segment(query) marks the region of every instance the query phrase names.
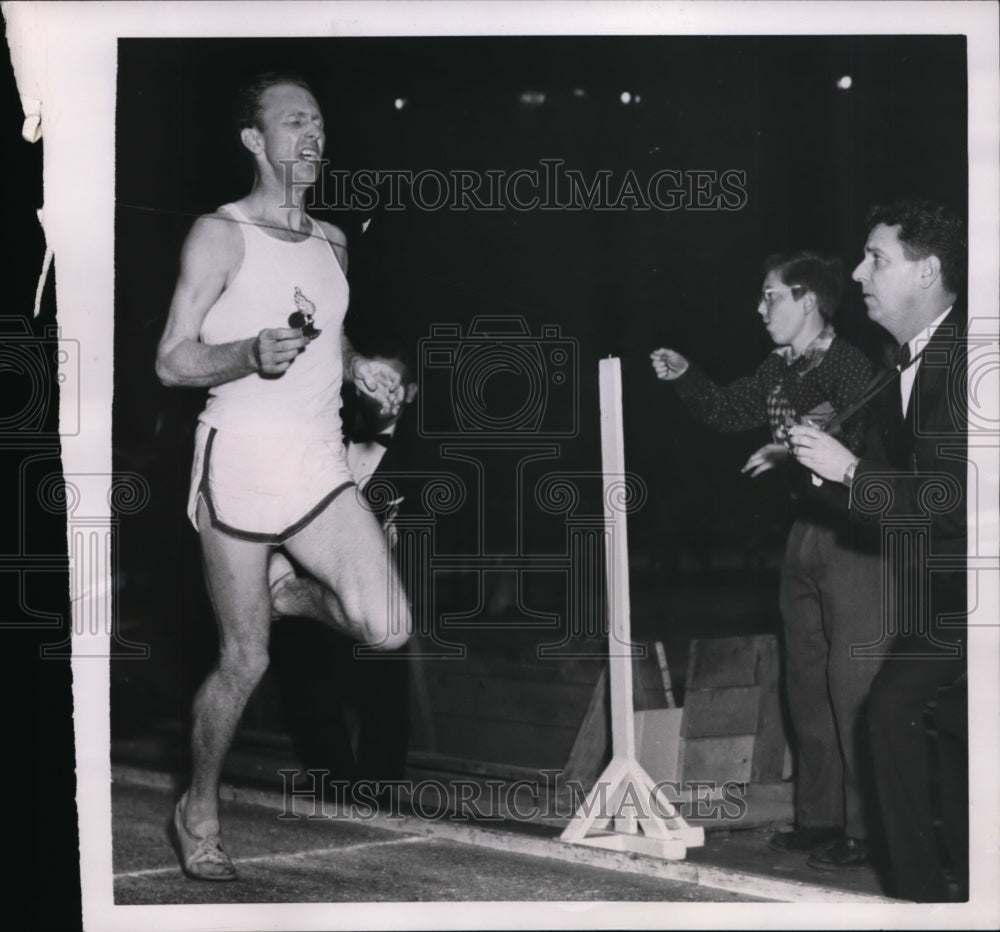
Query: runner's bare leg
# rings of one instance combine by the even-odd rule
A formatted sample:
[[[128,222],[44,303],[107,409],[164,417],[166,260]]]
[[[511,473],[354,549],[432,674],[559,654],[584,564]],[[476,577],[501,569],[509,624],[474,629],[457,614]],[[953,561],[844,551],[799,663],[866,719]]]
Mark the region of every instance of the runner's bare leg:
[[[391,650],[404,646],[412,630],[410,614],[399,578],[389,552],[383,530],[372,512],[360,503],[356,494],[345,493],[337,497],[309,524],[285,543],[285,547],[315,582],[309,595],[305,595],[309,580],[296,594],[315,605],[317,598],[325,608],[327,620],[349,635],[378,650]]]
[[[189,828],[207,820],[218,820],[218,790],[224,761],[247,703],[268,666],[268,646],[271,615],[266,573],[269,548],[267,544],[241,541],[212,528],[204,502],[198,502],[198,522],[207,587],[216,618],[219,635],[219,660],[200,688],[194,700],[192,742],[193,767],[184,820]]]

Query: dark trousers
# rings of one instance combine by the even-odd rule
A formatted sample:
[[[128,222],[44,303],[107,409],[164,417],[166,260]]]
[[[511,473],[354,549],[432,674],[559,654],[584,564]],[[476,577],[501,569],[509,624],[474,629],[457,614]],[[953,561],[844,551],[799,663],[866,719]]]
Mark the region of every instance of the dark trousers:
[[[859,650],[866,645],[878,644],[882,637],[881,595],[882,559],[876,549],[845,540],[840,531],[800,518],[791,528],[781,573],[780,603],[784,626],[786,691],[796,746],[796,823],[801,827],[844,827],[846,835],[868,839],[872,826],[878,824],[871,811],[875,796],[868,747],[866,705],[870,684],[883,663],[882,650]]]
[[[329,771],[329,780],[350,782],[399,780],[403,777],[409,740],[408,664],[406,651],[356,653],[357,644],[322,624],[308,619],[282,618],[273,624],[270,647],[271,671],[275,679],[285,724],[303,768]],[[349,726],[345,708],[352,712],[356,729]]]
[[[873,758],[884,826],[889,848],[894,897],[921,902],[964,901],[968,895],[968,698],[965,676],[964,633],[951,629],[938,634],[942,640],[948,639],[964,648],[960,657],[916,656],[927,652],[927,640],[909,637],[887,662],[873,683],[870,701],[870,725]]]

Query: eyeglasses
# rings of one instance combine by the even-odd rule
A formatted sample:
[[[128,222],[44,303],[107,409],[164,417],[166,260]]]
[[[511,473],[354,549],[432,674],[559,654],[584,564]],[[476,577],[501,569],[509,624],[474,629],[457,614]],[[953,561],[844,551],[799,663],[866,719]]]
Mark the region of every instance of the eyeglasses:
[[[307,315],[301,311],[297,310],[290,315],[288,319],[289,326],[296,329],[301,329],[304,336],[311,341],[320,335],[322,331],[314,326],[312,321],[313,315],[311,314]]]
[[[761,292],[758,303],[764,302],[768,309],[772,308],[779,299],[786,296],[785,292],[780,292],[773,289],[765,289]],[[789,291],[794,301],[798,299],[805,290],[802,285],[791,285]]]

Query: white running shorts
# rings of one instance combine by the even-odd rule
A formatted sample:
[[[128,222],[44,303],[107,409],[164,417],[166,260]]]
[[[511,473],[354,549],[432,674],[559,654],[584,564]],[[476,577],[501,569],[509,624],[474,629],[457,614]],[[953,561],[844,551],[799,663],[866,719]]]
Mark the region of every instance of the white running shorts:
[[[197,509],[199,498],[204,500],[214,527],[230,536],[249,541],[280,544],[302,529],[341,493],[355,485],[347,464],[343,444],[332,440],[272,438],[216,429],[200,421],[197,426],[187,514],[197,530]]]

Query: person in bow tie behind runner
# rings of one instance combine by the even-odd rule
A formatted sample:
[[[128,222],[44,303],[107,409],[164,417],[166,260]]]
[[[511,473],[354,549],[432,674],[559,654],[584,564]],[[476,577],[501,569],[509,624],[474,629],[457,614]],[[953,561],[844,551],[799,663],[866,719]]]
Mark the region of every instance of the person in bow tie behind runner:
[[[319,179],[326,139],[323,117],[309,83],[296,75],[269,73],[254,77],[237,96],[236,130],[254,165],[254,183],[248,195],[196,220],[183,246],[179,275],[155,361],[158,376],[166,386],[208,388],[208,398],[197,427],[188,514],[199,535],[208,590],[219,631],[219,658],[193,700],[192,782],[175,807],[173,824],[183,870],[192,878],[214,881],[236,880],[236,869],[222,846],[218,806],[221,770],[244,708],[269,663],[269,627],[275,615],[319,618],[361,643],[393,651],[407,643],[412,623],[404,600],[386,592],[399,584],[379,522],[356,496],[341,431],[341,385],[345,380],[387,412],[397,411],[404,397],[398,373],[384,363],[358,356],[343,332],[348,299],[346,238],[336,226],[309,217],[303,205],[308,188]],[[304,573],[298,576],[276,547],[282,546]]]
[[[866,454],[847,448],[835,438],[807,426],[794,427],[789,434],[796,459],[827,483],[849,488],[848,514],[856,521],[883,527],[887,578],[895,581],[884,631],[896,634],[896,644],[872,686],[869,707],[871,742],[880,803],[889,847],[894,896],[921,902],[964,901],[968,896],[968,753],[967,620],[968,326],[965,302],[967,241],[964,221],[945,206],[916,198],[872,210],[863,258],[852,274],[861,286],[869,317],[894,337],[901,351],[898,377],[871,400],[873,439]]]
[[[272,671],[285,724],[302,769],[296,776],[297,786],[319,795],[333,808],[361,795],[376,804],[388,783],[404,778],[410,723],[408,704],[410,656],[408,650],[369,652],[355,650],[357,644],[334,629],[311,619],[283,618],[275,621],[272,633]],[[405,393],[402,405],[395,413],[382,411],[370,397],[346,395],[344,408],[347,461],[359,489],[366,494],[375,478],[388,480],[371,496],[370,505],[381,521],[392,551],[398,537],[394,522],[403,501],[414,426],[400,421],[417,394],[416,376],[405,351],[390,340],[375,357],[398,371]]]
[[[852,654],[852,647],[878,641],[881,628],[879,608],[880,566],[876,536],[867,529],[853,527],[837,508],[804,495],[802,485],[810,486],[809,474],[791,459],[787,444],[789,426],[803,420],[826,422],[847,409],[870,381],[874,367],[862,352],[836,335],[831,322],[844,288],[840,261],[808,252],[768,257],[757,311],[776,347],[753,374],[719,386],[677,351],[663,348],[651,354],[657,377],[670,383],[694,416],[718,431],[735,432],[770,425],[773,441],[751,455],[742,471],[755,477],[777,466],[785,469],[792,486],[795,514],[781,570],[779,600],[784,630],[785,691],[795,738],[795,828],[773,834],[769,847],[780,852],[808,854],[808,866],[831,872],[867,862],[873,821],[869,809],[873,797],[863,709],[870,684],[882,661]],[[865,432],[864,411],[844,421],[841,432],[847,447],[859,451]]]

